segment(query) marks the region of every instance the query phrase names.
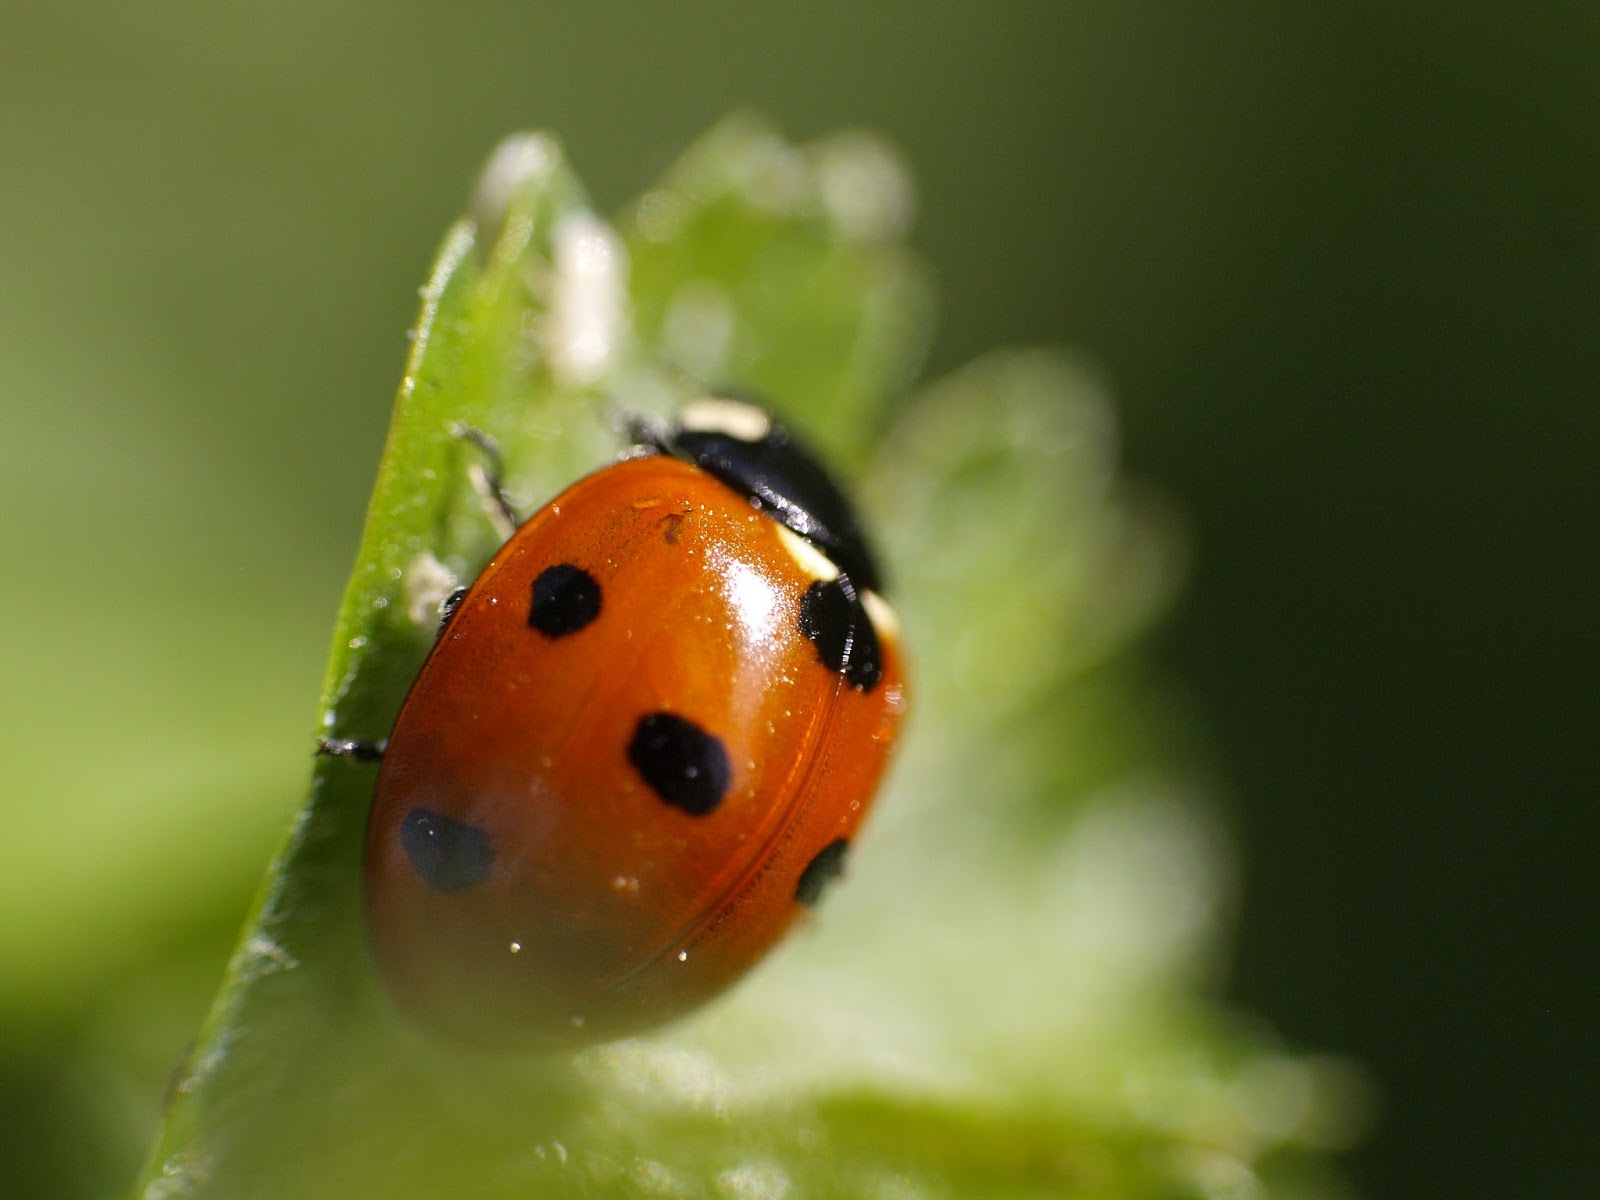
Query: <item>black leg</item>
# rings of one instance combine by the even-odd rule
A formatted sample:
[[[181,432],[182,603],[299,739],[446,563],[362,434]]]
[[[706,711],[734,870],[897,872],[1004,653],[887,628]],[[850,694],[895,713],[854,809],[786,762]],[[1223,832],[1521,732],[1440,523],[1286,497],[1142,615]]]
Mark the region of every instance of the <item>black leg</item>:
[[[317,738],[316,754],[322,756],[346,758],[356,763],[370,763],[380,761],[387,747],[387,740],[370,741],[332,738],[323,736]]]
[[[439,621],[436,631],[436,640],[443,635],[444,631],[460,606],[469,589],[462,585],[450,592],[441,603]]]
[[[503,539],[509,539],[520,523],[519,516],[511,504],[503,486],[504,464],[498,446],[492,437],[483,430],[461,423],[453,423],[450,428],[452,435],[475,446],[483,456],[483,461],[471,468],[470,473],[473,483],[483,498],[487,512]]]
[[[666,423],[656,418],[637,413],[626,413],[618,410],[614,417],[615,424],[619,426],[626,440],[637,452],[650,451],[661,453],[670,453],[670,433]]]

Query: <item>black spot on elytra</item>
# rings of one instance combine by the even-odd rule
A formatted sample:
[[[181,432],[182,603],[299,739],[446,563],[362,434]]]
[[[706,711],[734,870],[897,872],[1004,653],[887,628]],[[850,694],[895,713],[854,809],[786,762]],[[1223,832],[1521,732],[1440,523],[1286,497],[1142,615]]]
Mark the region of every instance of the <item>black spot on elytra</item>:
[[[646,715],[640,719],[628,748],[628,759],[645,781],[666,802],[694,816],[708,815],[719,806],[729,786],[731,771],[726,751],[720,739],[692,722],[669,713],[659,712]]]
[[[876,633],[855,589],[846,575],[833,580],[813,582],[802,597],[798,621],[799,630],[814,646],[822,663],[834,671],[843,673],[852,685],[861,691],[869,691],[880,681],[882,673],[881,652]]]
[[[845,838],[838,838],[817,853],[801,874],[797,884],[795,895],[797,902],[807,907],[815,907],[831,883],[842,875],[850,844]]]
[[[493,861],[493,848],[488,835],[483,829],[434,811],[418,808],[408,812],[402,822],[399,835],[401,844],[416,872],[429,887],[436,891],[455,892],[480,884],[487,878]]]
[[[552,639],[579,631],[591,623],[599,614],[602,602],[600,584],[586,571],[568,562],[546,567],[536,578],[533,585],[529,625]]]

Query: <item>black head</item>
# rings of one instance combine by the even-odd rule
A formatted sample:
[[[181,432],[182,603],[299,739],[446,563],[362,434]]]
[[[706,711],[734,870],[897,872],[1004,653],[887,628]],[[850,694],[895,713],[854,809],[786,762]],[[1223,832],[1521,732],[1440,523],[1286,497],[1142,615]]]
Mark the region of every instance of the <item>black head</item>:
[[[743,400],[710,398],[686,405],[678,420],[657,442],[660,449],[696,464],[767,511],[782,524],[818,547],[860,590],[881,591],[881,576],[850,503],[815,455],[762,407]]]

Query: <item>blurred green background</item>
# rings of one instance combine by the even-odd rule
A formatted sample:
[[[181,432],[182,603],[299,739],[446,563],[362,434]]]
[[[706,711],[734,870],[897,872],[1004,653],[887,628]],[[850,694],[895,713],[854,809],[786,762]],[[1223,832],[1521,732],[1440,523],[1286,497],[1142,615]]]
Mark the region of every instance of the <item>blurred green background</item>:
[[[129,1174],[146,1149],[152,1092],[201,1014],[252,888],[300,794],[325,647],[429,257],[491,145],[517,127],[558,130],[603,209],[624,201],[729,108],[759,107],[798,137],[846,124],[878,127],[903,148],[922,184],[918,243],[939,273],[944,303],[930,372],[1002,343],[1065,342],[1094,356],[1119,393],[1130,466],[1182,498],[1195,531],[1195,579],[1157,647],[1214,738],[1246,852],[1246,888],[1231,994],[1301,1043],[1365,1060],[1382,1090],[1377,1122],[1350,1165],[1368,1194],[1534,1195],[1575,1191],[1590,1129],[1579,1066],[1593,1017],[1593,931],[1578,928],[1593,840],[1595,516],[1600,86],[1600,18],[1593,6],[1360,5],[1321,15],[1305,8],[1031,4],[729,5],[376,4],[13,3],[0,12],[0,539],[11,582],[0,594],[0,755],[9,794],[0,857],[0,1149],[9,1195],[87,1195]]]

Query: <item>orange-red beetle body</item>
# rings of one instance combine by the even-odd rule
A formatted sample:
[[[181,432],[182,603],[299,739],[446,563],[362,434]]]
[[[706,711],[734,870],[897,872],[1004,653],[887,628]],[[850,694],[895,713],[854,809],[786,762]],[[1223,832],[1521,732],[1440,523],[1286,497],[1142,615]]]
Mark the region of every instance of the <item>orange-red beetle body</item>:
[[[370,935],[379,965],[403,1007],[430,1025],[476,1040],[541,1045],[581,1043],[636,1031],[678,1015],[728,986],[768,950],[838,871],[887,764],[905,701],[896,627],[847,511],[843,550],[824,553],[828,528],[805,540],[749,487],[729,484],[694,462],[662,453],[625,459],[578,482],[520,527],[455,607],[403,707],[383,755],[367,836],[365,882]]]

